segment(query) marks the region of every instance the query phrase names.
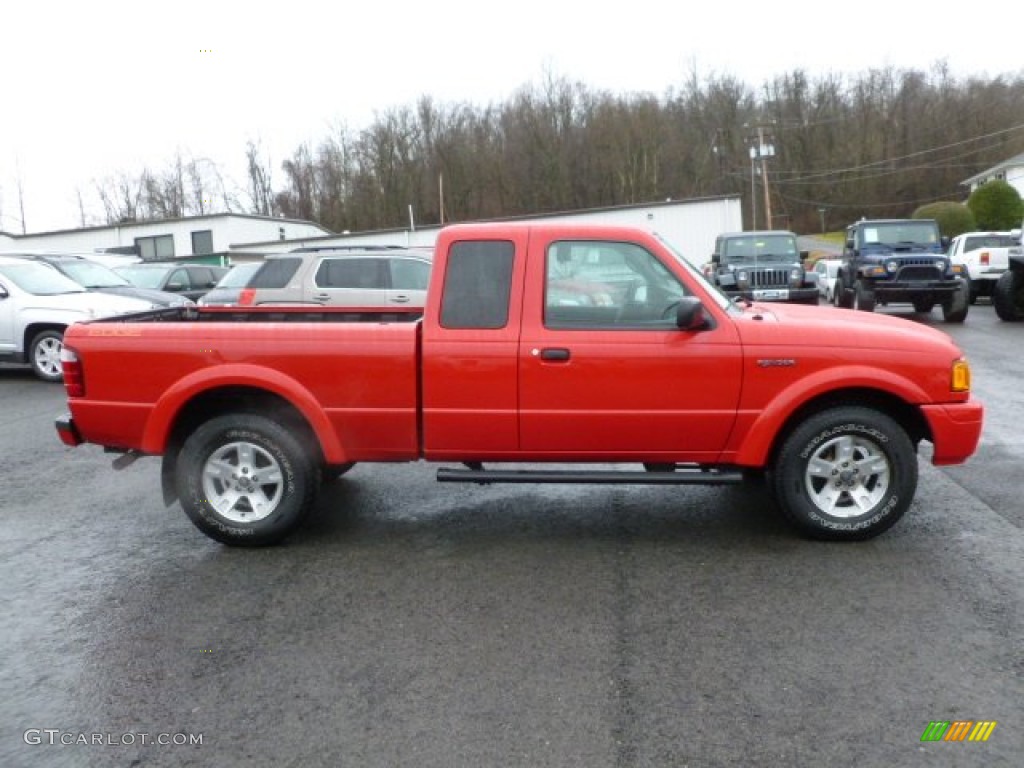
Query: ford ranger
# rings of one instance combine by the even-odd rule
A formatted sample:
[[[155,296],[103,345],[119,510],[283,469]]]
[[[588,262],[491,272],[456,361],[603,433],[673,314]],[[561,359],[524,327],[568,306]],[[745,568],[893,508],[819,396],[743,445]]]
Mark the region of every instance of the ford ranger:
[[[295,529],[312,504],[322,480],[342,474],[356,462],[438,461],[440,481],[477,483],[726,484],[753,478],[766,482],[782,513],[799,529],[818,539],[864,539],[885,531],[904,515],[918,486],[918,444],[929,441],[934,465],[962,463],[977,449],[984,409],[971,395],[969,363],[947,334],[906,320],[827,308],[729,300],[665,241],[649,232],[621,227],[493,223],[450,226],[439,233],[426,305],[422,310],[288,307],[165,309],[131,318],[80,323],[68,329],[62,354],[69,412],[56,419],[59,437],[69,446],[92,442],[120,455],[114,465],[121,468],[142,455],[162,455],[162,487],[167,504],[179,499],[190,520],[206,535],[232,546],[277,543]]]

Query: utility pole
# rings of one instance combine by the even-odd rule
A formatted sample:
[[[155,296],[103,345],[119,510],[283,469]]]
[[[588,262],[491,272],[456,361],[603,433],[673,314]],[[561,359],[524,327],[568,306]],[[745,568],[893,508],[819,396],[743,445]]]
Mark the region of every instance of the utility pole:
[[[774,156],[775,152],[774,145],[770,143],[771,138],[766,136],[765,125],[757,125],[757,138],[752,138],[753,144],[749,149],[751,161],[751,191],[752,213],[752,229],[756,229],[755,175],[756,161],[760,159],[760,171],[762,178],[764,195],[765,221],[765,229],[772,229],[772,214],[769,183],[767,163],[767,159]]]
[[[758,126],[758,144],[761,163],[765,205],[765,229],[772,229],[772,216],[769,185],[769,180],[767,166],[767,158],[774,155],[774,145],[765,143],[764,126]]]

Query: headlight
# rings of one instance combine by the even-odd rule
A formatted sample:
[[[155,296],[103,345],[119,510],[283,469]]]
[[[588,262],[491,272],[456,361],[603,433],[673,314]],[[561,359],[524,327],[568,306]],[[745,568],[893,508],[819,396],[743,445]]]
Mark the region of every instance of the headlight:
[[[744,270],[740,270],[736,272],[736,278],[737,282],[741,287],[746,285],[749,281],[749,277],[748,273]]]
[[[797,286],[802,282],[803,276],[803,271],[799,268],[793,268],[790,272],[789,278],[792,285]]]
[[[945,272],[947,266],[946,261],[942,259],[937,259],[935,265],[940,272]]]
[[[899,261],[891,260],[886,263],[886,270],[891,273],[895,273],[899,268]]]

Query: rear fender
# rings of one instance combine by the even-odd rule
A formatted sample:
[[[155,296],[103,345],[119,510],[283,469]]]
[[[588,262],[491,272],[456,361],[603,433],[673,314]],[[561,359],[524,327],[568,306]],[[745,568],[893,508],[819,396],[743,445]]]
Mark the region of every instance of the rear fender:
[[[177,419],[183,408],[195,397],[219,388],[234,387],[246,387],[274,394],[291,404],[309,424],[319,444],[326,463],[343,464],[349,460],[321,405],[303,385],[293,378],[273,369],[247,364],[226,364],[195,371],[177,382],[164,393],[154,406],[143,433],[142,450],[146,453],[166,455],[169,439]],[[165,470],[168,461],[165,455]]]

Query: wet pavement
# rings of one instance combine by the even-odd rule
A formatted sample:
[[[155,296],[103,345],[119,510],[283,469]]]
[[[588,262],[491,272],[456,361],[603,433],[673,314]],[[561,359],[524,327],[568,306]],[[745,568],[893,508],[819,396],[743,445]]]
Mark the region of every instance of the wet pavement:
[[[1000,323],[988,305],[977,305],[963,326],[944,326],[938,309],[927,317],[886,309],[951,331],[973,360],[976,392],[986,403],[988,419],[980,451],[966,466],[937,469],[922,458],[919,490],[907,518],[879,539],[855,545],[803,541],[774,515],[760,488],[475,487],[437,484],[428,465],[361,466],[326,488],[309,524],[283,546],[251,551],[222,547],[196,532],[180,509],[161,506],[157,460],[146,459],[119,473],[97,448],[65,449],[51,427],[63,404],[63,391],[11,366],[0,366],[0,573],[5,592],[0,619],[0,766],[734,766],[1019,766],[1024,749],[1024,437],[1024,325]],[[930,720],[993,720],[999,723],[986,743],[924,743],[920,739]]]

